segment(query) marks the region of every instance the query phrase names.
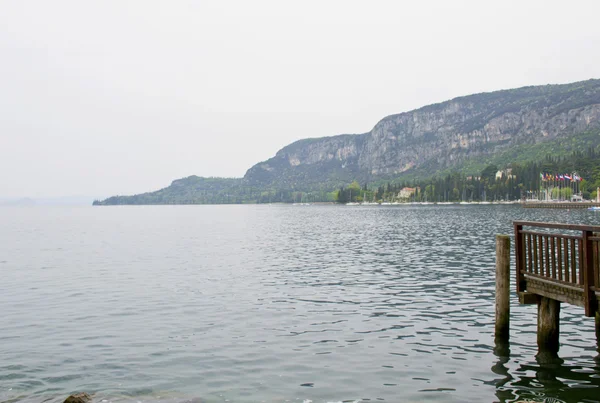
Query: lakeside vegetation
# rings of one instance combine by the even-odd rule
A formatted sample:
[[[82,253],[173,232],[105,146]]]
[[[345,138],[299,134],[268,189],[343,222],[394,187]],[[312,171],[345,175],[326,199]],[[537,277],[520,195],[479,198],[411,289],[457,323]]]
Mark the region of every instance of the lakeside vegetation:
[[[574,189],[582,193],[583,199],[596,198],[596,190],[600,185],[600,148],[589,148],[585,151],[575,151],[567,156],[555,156],[548,154],[543,160],[510,164],[502,168],[492,164],[488,165],[477,175],[468,175],[458,172],[449,173],[443,176],[435,176],[431,178],[394,183],[389,182],[370,189],[367,185],[360,186],[357,182],[339,189],[337,201],[341,203],[369,201],[386,202],[402,201],[431,202],[440,202],[520,200],[537,194],[546,187],[552,187],[552,197],[567,199],[571,197]],[[584,180],[576,183],[569,181],[555,182],[555,186],[551,186],[539,176],[545,173],[556,174],[575,173]]]
[[[169,186],[154,192],[150,192],[131,196],[114,196],[107,199],[94,201],[93,205],[151,205],[174,204],[249,204],[272,203],[294,203],[327,201],[335,202],[336,192],[323,190],[306,192],[287,189],[263,188],[246,184],[242,178],[209,178],[194,176],[190,176],[175,181]]]

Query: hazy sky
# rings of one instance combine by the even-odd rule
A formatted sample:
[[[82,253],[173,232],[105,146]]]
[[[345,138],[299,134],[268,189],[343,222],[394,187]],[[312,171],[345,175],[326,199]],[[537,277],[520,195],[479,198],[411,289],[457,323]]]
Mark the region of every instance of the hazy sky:
[[[270,158],[282,147],[301,138],[368,132],[382,117],[466,94],[538,84],[563,83],[600,77],[600,1],[321,1],[92,1],[0,0],[0,198],[81,195],[93,197],[138,193],[165,187],[174,179],[194,174],[204,176],[242,176],[252,164]]]

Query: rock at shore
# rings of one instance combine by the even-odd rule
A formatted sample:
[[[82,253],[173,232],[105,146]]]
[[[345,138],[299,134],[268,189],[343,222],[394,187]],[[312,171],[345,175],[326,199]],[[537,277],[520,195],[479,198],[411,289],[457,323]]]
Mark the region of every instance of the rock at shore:
[[[92,399],[90,395],[84,392],[81,393],[73,394],[66,398],[67,399],[63,402],[66,403],[91,403]]]

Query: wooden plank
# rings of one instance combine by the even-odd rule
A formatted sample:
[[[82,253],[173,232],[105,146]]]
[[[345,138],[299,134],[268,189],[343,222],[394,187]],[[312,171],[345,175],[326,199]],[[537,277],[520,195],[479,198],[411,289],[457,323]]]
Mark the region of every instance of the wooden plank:
[[[563,280],[562,254],[562,241],[559,237],[557,240],[557,248],[558,246],[557,255],[557,259],[558,265],[557,269],[558,273],[558,278],[559,280]]]
[[[579,284],[583,285],[585,280],[584,259],[584,252],[583,239],[579,241],[578,242],[578,246],[579,270],[578,275],[579,273]]]
[[[538,295],[574,305],[584,307],[584,291],[582,286],[574,285],[564,282],[560,283],[534,274],[526,274],[527,288],[527,293]]]
[[[529,273],[525,273],[524,276],[527,281],[534,281],[542,283],[559,287],[566,290],[583,293],[584,286],[577,284],[573,284],[569,282],[549,279],[539,275]]]
[[[564,224],[556,223],[540,222],[518,221],[514,221],[515,225],[535,227],[551,228],[560,229],[579,231],[587,231],[600,232],[600,226],[579,225],[573,224]]]
[[[521,292],[517,295],[519,295],[519,304],[524,305],[530,305],[537,304],[539,296],[537,294],[533,294],[529,292]]]
[[[544,256],[544,244],[543,239],[544,241],[544,236],[539,236],[537,237],[538,241],[539,259],[539,274],[543,276],[545,276],[545,272],[544,265],[545,267]]]
[[[532,273],[533,271],[532,247],[532,237],[530,234],[526,234],[527,240],[527,257],[528,255],[527,264],[527,272]]]
[[[550,278],[552,278],[551,267],[550,259],[549,255],[550,249],[549,242],[549,238],[547,235],[544,237],[545,253],[545,275]]]
[[[596,286],[600,286],[600,242],[595,242],[597,250],[596,258],[594,264],[596,283],[595,281]]]
[[[571,248],[570,255],[571,253],[571,282],[575,284],[577,284],[577,276],[576,257],[575,240],[571,238],[570,242]]]
[[[520,292],[518,293],[519,303],[525,305],[537,304],[539,296],[537,294],[533,294],[528,292]]]
[[[563,246],[564,246],[563,250],[564,254],[563,253],[564,257],[565,270],[563,279],[568,282],[570,277],[569,272],[569,257],[568,240],[564,238],[563,243],[564,241]]]
[[[565,239],[581,239],[581,235],[572,235],[564,234],[552,233],[554,236]],[[523,230],[522,233],[537,236],[545,236],[550,234],[546,232],[531,231]]]
[[[551,277],[556,280],[557,276],[556,251],[555,238],[553,235],[550,239],[551,243],[551,247],[552,267],[552,273]]]
[[[534,235],[532,235],[532,239],[533,259],[533,271],[535,274],[539,274],[538,265],[538,244],[537,246],[538,237]]]
[[[548,287],[540,286],[540,283],[528,283],[528,289],[527,293],[539,295],[539,296],[548,298],[573,305],[575,306],[584,307],[583,291],[578,296],[572,293],[565,293],[559,290],[552,291]]]
[[[595,282],[596,286],[600,285],[600,242],[596,241],[593,241],[594,249],[593,263],[594,269],[594,274]]]

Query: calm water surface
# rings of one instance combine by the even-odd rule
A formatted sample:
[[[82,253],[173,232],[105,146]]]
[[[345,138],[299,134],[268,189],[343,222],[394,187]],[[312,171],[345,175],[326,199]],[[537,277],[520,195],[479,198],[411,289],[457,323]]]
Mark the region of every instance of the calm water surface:
[[[541,365],[536,362],[536,306],[519,306],[513,294],[510,353],[494,354],[494,234],[512,232],[512,220],[521,219],[575,223],[600,224],[600,214],[583,210],[534,210],[511,206],[416,206],[412,207],[274,206],[192,206],[0,208],[0,402],[60,402],[72,391],[94,392],[98,401],[182,401],[194,398],[204,402],[337,402],[341,401],[432,402],[511,402],[519,399],[600,402],[600,365],[597,361],[593,319],[583,317],[583,309],[564,305],[561,315],[561,365]]]

